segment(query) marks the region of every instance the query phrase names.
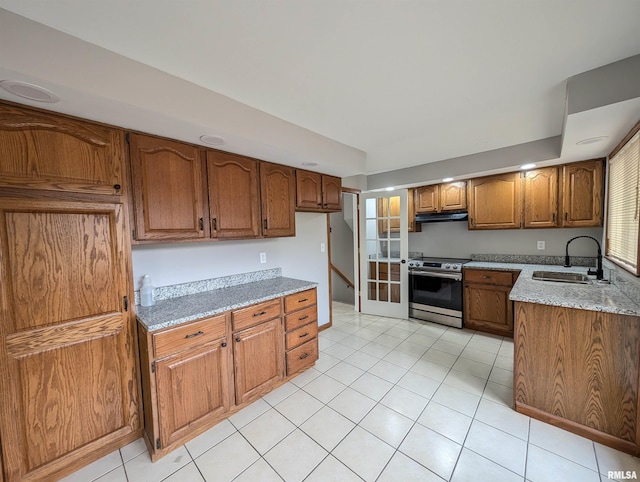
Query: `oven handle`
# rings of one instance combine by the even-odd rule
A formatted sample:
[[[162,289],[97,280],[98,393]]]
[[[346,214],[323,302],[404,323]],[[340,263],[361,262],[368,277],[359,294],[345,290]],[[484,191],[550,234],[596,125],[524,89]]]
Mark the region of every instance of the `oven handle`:
[[[413,271],[413,270],[409,272],[410,276],[416,276],[427,277],[440,278],[451,279],[461,281],[462,279],[462,273],[447,273],[433,272]]]

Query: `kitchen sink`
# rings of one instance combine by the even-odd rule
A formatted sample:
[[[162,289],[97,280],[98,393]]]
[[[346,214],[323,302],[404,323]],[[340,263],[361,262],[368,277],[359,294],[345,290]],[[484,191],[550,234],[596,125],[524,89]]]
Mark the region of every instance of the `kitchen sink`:
[[[587,275],[579,273],[562,272],[546,271],[534,271],[532,277],[534,280],[547,281],[553,281],[570,283],[581,284],[590,284],[591,282]]]

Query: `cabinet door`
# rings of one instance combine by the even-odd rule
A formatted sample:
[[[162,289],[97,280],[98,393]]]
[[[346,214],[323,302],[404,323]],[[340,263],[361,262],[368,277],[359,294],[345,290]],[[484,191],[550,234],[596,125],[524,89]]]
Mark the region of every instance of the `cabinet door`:
[[[556,167],[550,167],[525,172],[523,182],[524,195],[523,218],[523,223],[525,228],[552,228],[557,226],[558,192],[558,180]]]
[[[439,205],[441,211],[450,211],[463,210],[467,209],[467,203],[466,182],[462,181],[460,182],[456,182],[440,185],[439,190],[440,194]]]
[[[322,175],[318,173],[302,170],[296,170],[296,205],[298,209],[317,211],[322,211],[323,204],[322,179]]]
[[[342,192],[341,179],[337,177],[322,175],[322,183],[323,209],[326,211],[342,211]]]
[[[407,207],[408,215],[408,232],[421,232],[422,223],[417,223],[415,218],[416,216],[415,205],[416,201],[415,194],[415,189],[410,188],[412,189],[408,189],[408,209]]]
[[[518,172],[499,175],[469,180],[469,229],[498,229],[521,228],[521,220],[520,176]]]
[[[260,235],[260,211],[258,168],[258,161],[234,155],[219,152],[207,151],[207,166],[209,195],[211,236],[215,238],[254,238]]]
[[[464,325],[466,328],[475,329],[504,336],[513,336],[513,310],[512,303],[509,299],[510,286],[500,286],[466,283],[464,287]]]
[[[140,240],[167,239],[192,239],[205,237],[203,216],[204,211],[203,196],[203,165],[199,149],[193,146],[163,139],[139,135],[131,135],[130,142],[131,165],[134,190],[134,202],[136,226],[136,238]]]
[[[278,318],[234,334],[235,393],[236,405],[255,399],[268,392],[284,375],[284,353],[282,319]]]
[[[159,427],[161,447],[165,447],[183,437],[190,432],[195,424],[202,423],[209,419],[216,419],[229,410],[231,398],[229,370],[230,366],[230,349],[226,347],[226,341],[222,339],[198,349],[189,351],[156,362],[156,379]]]
[[[282,237],[295,235],[295,178],[293,168],[276,164],[261,162],[260,166],[262,219],[263,223],[262,232],[265,237]]]
[[[8,105],[0,105],[0,186],[7,187],[99,194],[121,194],[123,182],[124,137],[121,131],[107,127],[51,114]]]
[[[601,226],[603,219],[603,163],[600,159],[570,164],[563,166],[563,219],[562,223],[563,227],[578,227]]]
[[[415,207],[416,213],[430,213],[439,211],[439,185],[431,185],[429,186],[423,186],[416,189],[416,196]]]
[[[52,474],[83,459],[90,459],[95,451],[131,436],[140,426],[139,391],[136,363],[137,341],[133,320],[128,310],[128,240],[124,238],[125,212],[121,204],[84,203],[67,201],[2,199],[0,210],[0,291],[0,436],[6,475],[9,480],[56,480]]]

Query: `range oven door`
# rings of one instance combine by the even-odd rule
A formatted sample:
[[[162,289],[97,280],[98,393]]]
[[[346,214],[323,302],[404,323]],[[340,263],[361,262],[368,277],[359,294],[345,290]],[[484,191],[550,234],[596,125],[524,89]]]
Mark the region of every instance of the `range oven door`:
[[[409,274],[409,281],[410,285],[409,294],[410,317],[441,323],[451,326],[462,327],[462,300],[463,294],[462,273],[453,273],[433,272],[417,270],[411,270]]]

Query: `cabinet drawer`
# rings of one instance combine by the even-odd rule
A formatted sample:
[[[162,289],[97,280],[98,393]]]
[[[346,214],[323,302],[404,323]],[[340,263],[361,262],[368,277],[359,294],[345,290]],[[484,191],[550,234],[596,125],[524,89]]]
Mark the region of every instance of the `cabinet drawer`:
[[[289,295],[285,297],[285,312],[288,313],[316,304],[316,288],[309,290]]]
[[[464,270],[464,278],[465,282],[511,286],[513,285],[513,273],[504,271],[483,270],[469,269]]]
[[[296,372],[300,371],[313,365],[318,358],[318,345],[317,338],[310,340],[302,345],[286,353],[287,375],[290,375]]]
[[[285,316],[285,329],[287,332],[298,328],[311,322],[317,322],[317,306],[313,304],[313,306]]]
[[[269,301],[253,305],[243,309],[232,311],[232,321],[233,331],[238,331],[252,326],[282,315],[280,298]]]
[[[160,358],[190,348],[202,345],[206,343],[226,336],[226,315],[220,315],[215,317],[201,320],[193,322],[174,328],[153,335],[154,358]]]
[[[316,321],[310,323],[292,331],[288,332],[285,336],[285,347],[287,351],[298,346],[316,337],[318,329]]]

